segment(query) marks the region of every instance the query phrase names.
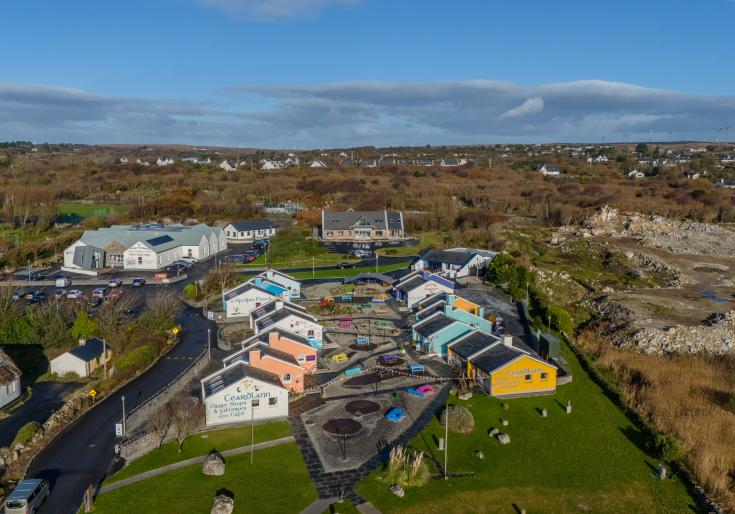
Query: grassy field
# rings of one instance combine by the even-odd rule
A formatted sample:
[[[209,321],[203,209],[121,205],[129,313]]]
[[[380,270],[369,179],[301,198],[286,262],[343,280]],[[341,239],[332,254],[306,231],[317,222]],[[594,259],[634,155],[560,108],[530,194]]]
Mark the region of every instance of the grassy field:
[[[420,254],[428,247],[445,247],[449,234],[444,231],[428,231],[426,232],[421,232],[410,235],[418,241],[418,244],[413,246],[405,246],[385,248],[377,250],[377,253],[382,256],[416,256]]]
[[[376,272],[375,266],[363,266],[354,268],[321,270],[317,269],[314,273],[310,271],[289,273],[296,279],[319,278],[343,278],[355,276],[361,273],[370,272]],[[378,266],[378,273],[387,273],[408,267],[411,261],[396,263],[382,266]]]
[[[235,512],[266,512],[270,514],[290,514],[301,511],[316,499],[317,495],[308,475],[297,445],[291,443],[256,451],[253,465],[248,454],[226,458],[226,473],[222,476],[203,476],[200,463],[99,495],[96,499],[94,513],[102,514],[154,513],[159,514],[210,513],[214,496],[219,492],[228,492],[235,497]]]
[[[126,205],[108,204],[93,204],[70,202],[65,202],[58,205],[57,213],[60,215],[74,214],[83,218],[94,217],[98,217],[125,213],[129,211],[130,206]]]
[[[191,458],[209,454],[213,450],[222,451],[249,445],[251,441],[251,432],[248,426],[218,430],[212,430],[202,434],[195,434],[190,436],[185,440],[182,453],[178,453],[178,445],[176,441],[169,442],[163,445],[160,450],[156,449],[136,460],[106,480],[106,483],[112,483],[146,471]],[[255,425],[255,443],[272,440],[287,436],[291,433],[289,425],[286,421]],[[208,436],[204,439],[202,435]]]
[[[574,378],[572,383],[561,387],[555,396],[507,400],[510,409],[504,411],[501,400],[476,396],[464,403],[452,396],[451,402],[468,406],[475,417],[476,428],[473,433],[465,435],[450,433],[448,442],[449,456],[448,473],[472,473],[476,475],[433,481],[420,488],[408,489],[403,499],[396,498],[379,478],[381,471],[376,471],[360,484],[358,491],[383,512],[421,513],[453,513],[476,512],[509,513],[523,508],[530,512],[555,513],[583,512],[624,513],[689,513],[697,511],[683,483],[678,478],[662,481],[653,478],[658,461],[644,450],[644,436],[584,372],[571,352],[565,346],[564,353]],[[435,419],[411,444],[443,462],[443,452],[437,451],[434,437],[443,437],[443,428]],[[511,443],[503,447],[486,433],[495,426],[510,435]],[[567,415],[562,407],[571,400],[574,413]],[[476,449],[485,452],[484,461],[474,457]],[[549,418],[542,418],[539,413],[544,407],[548,410]],[[501,427],[500,419],[510,420],[507,427]]]
[[[310,232],[306,230],[285,229],[280,231],[272,238],[269,246],[267,259],[269,265],[275,268],[292,267],[298,267],[311,265],[313,260],[317,266],[337,263],[357,259],[353,257],[327,253],[327,248],[319,245],[318,241],[309,238]],[[266,255],[262,254],[254,261],[243,267],[263,267],[266,263]]]

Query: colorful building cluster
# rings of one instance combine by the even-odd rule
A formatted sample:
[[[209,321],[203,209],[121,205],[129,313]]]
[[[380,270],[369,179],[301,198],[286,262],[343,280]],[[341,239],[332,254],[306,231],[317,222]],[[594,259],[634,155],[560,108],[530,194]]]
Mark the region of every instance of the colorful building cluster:
[[[412,328],[412,336],[419,352],[442,357],[464,377],[491,395],[498,397],[511,397],[550,394],[556,392],[558,367],[554,362],[543,358],[525,345],[515,343],[512,336],[500,333],[494,323],[495,317],[479,305],[455,294],[440,293],[425,299],[419,303],[415,322]]]
[[[245,282],[223,292],[223,304],[227,319],[248,318],[253,311],[275,300],[289,301],[299,299],[301,295],[300,283],[292,277],[274,270],[267,270]]]
[[[413,310],[417,308],[419,304],[428,298],[443,293],[453,293],[455,288],[455,284],[452,280],[444,278],[438,275],[424,271],[414,271],[395,283],[393,287],[393,295],[398,302],[402,303],[407,307]]]

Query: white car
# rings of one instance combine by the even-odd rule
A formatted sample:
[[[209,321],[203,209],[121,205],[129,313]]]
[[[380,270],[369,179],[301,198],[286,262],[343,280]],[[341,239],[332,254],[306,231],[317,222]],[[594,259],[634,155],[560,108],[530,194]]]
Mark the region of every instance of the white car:
[[[113,278],[108,281],[108,285],[110,288],[114,288],[122,286],[123,282],[121,279],[117,278]]]
[[[79,290],[71,290],[67,293],[66,297],[69,299],[79,299],[84,297],[83,292]]]

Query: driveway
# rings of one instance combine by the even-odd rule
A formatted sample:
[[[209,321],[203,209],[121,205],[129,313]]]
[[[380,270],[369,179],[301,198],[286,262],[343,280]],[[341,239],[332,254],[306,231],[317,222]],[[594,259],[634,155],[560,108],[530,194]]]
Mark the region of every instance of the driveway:
[[[8,418],[3,419],[0,423],[0,447],[9,447],[19,429],[24,425],[33,421],[43,424],[49,418],[53,412],[62,406],[64,397],[81,385],[75,382],[39,382],[32,385],[32,394],[30,399],[24,404],[13,411]]]

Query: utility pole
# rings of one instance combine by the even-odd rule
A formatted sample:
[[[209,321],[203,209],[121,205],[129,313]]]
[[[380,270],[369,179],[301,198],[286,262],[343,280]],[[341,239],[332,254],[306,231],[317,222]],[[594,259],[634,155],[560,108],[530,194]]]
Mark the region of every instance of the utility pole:
[[[125,401],[125,395],[121,396],[122,404],[122,425],[123,437],[127,436],[126,435],[126,420]]]
[[[444,453],[444,479],[447,480],[448,478],[448,473],[447,469],[448,463],[448,433],[449,411],[449,405],[447,401],[447,405],[445,411],[445,430]]]
[[[106,379],[108,375],[107,372],[107,358],[106,345],[106,341],[103,337],[103,353],[102,355],[104,367],[104,376]]]
[[[208,359],[211,359],[211,330],[212,329],[208,328],[207,333],[208,353]]]
[[[316,257],[312,256],[312,278],[315,278],[315,258]]]
[[[375,272],[378,273],[378,269],[379,267],[378,262],[379,256],[377,252],[376,251],[375,258]]]
[[[252,404],[252,399],[251,402],[251,446],[250,459],[250,463],[253,464],[254,456],[254,408]]]

